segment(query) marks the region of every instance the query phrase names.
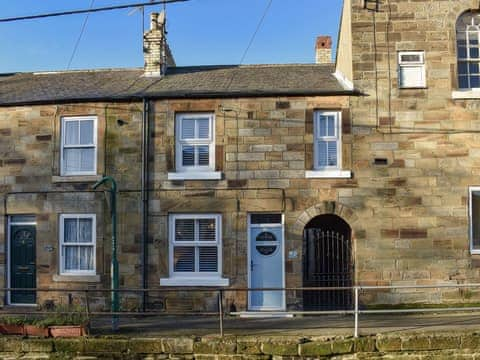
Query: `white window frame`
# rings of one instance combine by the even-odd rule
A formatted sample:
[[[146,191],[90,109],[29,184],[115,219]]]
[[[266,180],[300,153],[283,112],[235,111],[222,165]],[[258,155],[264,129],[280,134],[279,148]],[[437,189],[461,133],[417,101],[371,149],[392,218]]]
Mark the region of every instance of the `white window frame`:
[[[425,51],[398,51],[398,85],[400,89],[406,89],[413,88],[411,89],[420,88],[426,88],[426,72]],[[419,79],[418,83],[414,85],[404,85],[403,81],[402,70],[406,68],[416,68],[420,70],[421,79]],[[403,61],[401,57],[406,55],[413,55],[421,57],[419,61]]]
[[[61,214],[59,222],[59,250],[58,250],[60,275],[96,275],[96,214]],[[93,270],[65,270],[64,267],[64,250],[63,252],[65,246],[93,246]],[[83,243],[65,244],[64,239],[64,225],[65,219],[92,219],[92,243]]]
[[[341,111],[326,111],[318,110],[314,112],[314,145],[314,164],[313,168],[317,171],[340,170],[342,167],[342,145],[341,122]],[[321,141],[336,141],[337,154],[337,164],[334,166],[318,166],[318,158],[319,156],[317,143]],[[319,136],[319,120],[320,116],[331,116],[331,115],[335,116],[335,136]]]
[[[469,187],[469,206],[468,210],[469,220],[469,246],[471,254],[480,254],[480,245],[478,248],[474,248],[473,240],[473,226],[474,222],[473,215],[473,203],[472,198],[473,192],[480,192],[480,186],[475,186],[477,187]],[[480,221],[480,217],[479,219],[476,221]]]
[[[168,233],[169,243],[169,278],[160,279],[160,285],[169,286],[228,286],[229,280],[222,277],[222,254],[223,250],[222,245],[222,216],[219,214],[169,214],[169,229]],[[174,272],[174,246],[187,246],[195,248],[195,265],[197,268],[198,251],[197,249],[202,246],[206,246],[210,247],[217,246],[217,272],[201,272],[197,269],[193,272]],[[195,220],[202,219],[214,219],[216,226],[216,242],[187,241],[175,242],[175,221],[178,219],[191,219]]]
[[[61,136],[60,143],[61,141],[60,158],[60,176],[85,175],[97,175],[97,125],[98,121],[96,116],[66,116],[61,118]],[[64,158],[64,150],[70,148],[76,149],[85,148],[94,148],[94,169],[91,171],[66,171],[65,167]],[[68,122],[79,121],[91,121],[93,120],[94,124],[93,129],[93,144],[79,145],[66,145],[65,142],[66,136],[65,132],[66,126],[64,125]]]
[[[215,172],[215,117],[213,113],[177,113],[175,119],[175,128],[176,134],[175,138],[176,148],[176,171],[181,173],[190,172]],[[209,139],[182,139],[182,126],[183,120],[191,118],[199,118],[197,117],[209,118]],[[182,145],[190,145],[194,146],[199,145],[209,145],[209,166],[204,166],[195,165],[191,166],[183,166],[182,161]]]

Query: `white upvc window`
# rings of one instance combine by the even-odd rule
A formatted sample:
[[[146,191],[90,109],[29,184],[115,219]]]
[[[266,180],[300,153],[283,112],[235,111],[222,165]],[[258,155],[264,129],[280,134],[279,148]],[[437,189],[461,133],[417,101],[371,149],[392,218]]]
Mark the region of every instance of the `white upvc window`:
[[[94,116],[78,116],[73,117],[63,117],[61,123],[61,176],[80,175],[96,175],[97,141],[97,118]]]
[[[222,279],[222,266],[221,215],[215,214],[174,214],[169,216],[169,279],[161,279],[161,285],[190,285],[194,286],[213,285],[228,285],[228,279]]]
[[[314,170],[335,170],[341,168],[341,150],[342,146],[341,141],[341,116],[340,112],[322,111],[316,111],[314,118]]]
[[[211,172],[215,170],[215,153],[214,130],[214,115],[210,113],[182,113],[176,115],[176,166],[177,172]]]
[[[425,53],[424,51],[402,51],[398,53],[398,70],[399,88],[422,88],[426,87]]]
[[[59,236],[60,250],[59,248],[60,275],[96,275],[96,214],[60,214]]]
[[[480,187],[469,187],[469,230],[470,246],[470,250],[472,254],[480,254]]]

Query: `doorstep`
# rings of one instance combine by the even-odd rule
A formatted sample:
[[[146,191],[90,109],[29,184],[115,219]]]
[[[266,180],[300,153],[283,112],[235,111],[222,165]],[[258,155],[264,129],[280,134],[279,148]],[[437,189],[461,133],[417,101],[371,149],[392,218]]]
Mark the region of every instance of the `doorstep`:
[[[230,315],[237,316],[241,318],[293,318],[294,314],[286,312],[277,312],[255,311],[244,311],[242,312],[232,312],[228,314]]]

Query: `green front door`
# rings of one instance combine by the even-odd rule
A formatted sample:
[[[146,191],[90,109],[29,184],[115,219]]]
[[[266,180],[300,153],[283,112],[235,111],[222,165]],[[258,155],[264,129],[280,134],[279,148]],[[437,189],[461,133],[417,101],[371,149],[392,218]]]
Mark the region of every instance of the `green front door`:
[[[35,241],[36,229],[34,225],[11,225],[10,270],[10,288],[36,288],[36,266]],[[36,291],[12,291],[10,297],[11,304],[36,304]]]

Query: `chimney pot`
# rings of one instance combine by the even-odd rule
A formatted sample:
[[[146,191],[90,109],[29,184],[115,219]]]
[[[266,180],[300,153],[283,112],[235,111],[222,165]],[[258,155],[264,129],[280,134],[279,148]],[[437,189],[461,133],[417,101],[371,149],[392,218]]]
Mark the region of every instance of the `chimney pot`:
[[[331,36],[318,36],[316,40],[316,63],[319,64],[323,64],[332,63],[332,50],[331,52],[332,44],[332,40]]]
[[[152,13],[151,15],[150,30],[158,30],[158,18],[159,14],[157,13]]]

